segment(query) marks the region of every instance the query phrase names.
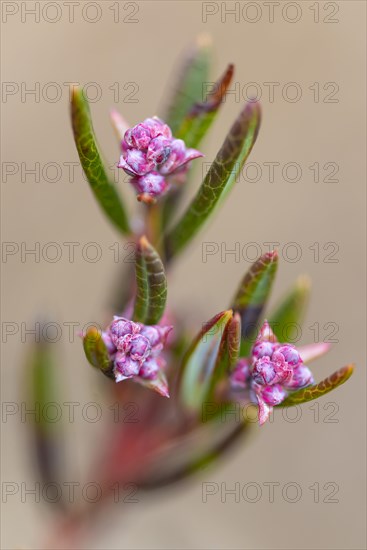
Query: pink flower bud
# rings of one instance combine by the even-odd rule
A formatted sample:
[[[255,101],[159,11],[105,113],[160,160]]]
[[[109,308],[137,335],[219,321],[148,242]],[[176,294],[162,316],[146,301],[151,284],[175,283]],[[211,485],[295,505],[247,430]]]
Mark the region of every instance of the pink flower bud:
[[[107,331],[101,333],[111,357],[114,361],[114,374],[117,383],[129,378],[134,378],[150,388],[168,396],[168,390],[166,378],[161,370],[165,366],[165,361],[160,355],[164,347],[169,333],[174,327],[170,326],[150,325],[148,326],[141,323],[136,323],[124,317],[115,316]]]
[[[160,365],[158,362],[154,357],[149,357],[143,364],[140,369],[139,374],[142,378],[153,380],[157,377],[159,371],[162,366],[162,362]]]
[[[148,173],[153,170],[155,166],[154,162],[148,160],[145,153],[137,149],[129,149],[120,157],[120,161],[117,167],[123,168],[129,175],[134,176],[142,176]]]
[[[292,373],[292,369],[290,365],[285,361],[283,354],[282,355],[277,349],[273,354],[271,358],[276,372],[276,380],[273,381],[273,383],[282,383],[290,379]]]
[[[252,369],[252,377],[254,381],[258,384],[263,385],[271,384],[274,379],[275,381],[276,375],[276,370],[274,364],[268,356],[264,356],[256,361]]]
[[[132,177],[131,182],[138,193],[138,200],[146,202],[154,202],[156,197],[163,195],[169,188],[170,183],[164,177],[179,171],[183,172],[187,164],[192,160],[203,155],[195,149],[186,149],[183,141],[172,138],[172,133],[169,127],[157,117],[147,119],[126,131],[121,144],[122,152],[118,166],[124,170],[128,175]]]
[[[265,356],[271,357],[276,348],[276,344],[266,341],[257,341],[253,347],[252,352],[252,356],[254,359],[258,359]]]
[[[291,379],[285,384],[287,388],[294,389],[298,389],[309,385],[314,383],[314,379],[312,373],[308,367],[302,364],[293,368]]]
[[[130,357],[125,354],[124,352],[118,351],[115,358],[115,364],[114,362],[115,367],[114,371],[115,373],[116,381],[120,381],[117,378],[122,375],[121,381],[123,379],[130,378],[134,376],[138,375],[140,368],[140,363],[134,360]]]
[[[139,194],[147,194],[153,197],[161,196],[166,192],[169,186],[167,182],[164,177],[157,172],[152,171],[144,176],[132,178],[131,182]]]
[[[287,394],[286,392],[280,384],[276,384],[270,385],[264,387],[261,391],[261,395],[266,404],[271,405],[269,406],[274,406],[279,404],[286,398]]]
[[[245,358],[241,358],[238,362],[231,376],[231,383],[232,387],[237,388],[246,388],[250,377],[250,368],[249,361]]]
[[[162,120],[157,117],[152,117],[154,118],[149,118],[145,119],[143,123],[144,127],[148,128],[150,132],[150,135],[152,139],[160,135],[168,139],[172,139],[172,133],[168,125],[165,124]]]
[[[297,351],[293,345],[287,344],[279,347],[278,346],[277,352],[282,354],[285,360],[289,365],[294,366],[299,365],[302,361],[299,352]]]
[[[160,164],[164,163],[170,154],[171,148],[171,141],[166,138],[162,136],[159,136],[150,141],[150,143],[146,155],[148,162],[153,162],[156,166]]]
[[[138,324],[124,318],[115,316],[114,319],[109,328],[109,333],[112,341],[116,348],[124,350],[126,347],[128,339],[127,340],[126,335],[130,337],[140,331],[140,328]]]
[[[138,148],[136,149],[143,150],[147,148],[151,140],[151,134],[150,129],[143,124],[138,124],[132,128],[128,129],[125,134],[124,139],[126,143],[129,147]]]
[[[133,360],[139,362],[141,365],[150,354],[151,350],[151,345],[149,339],[144,336],[140,334],[135,334],[137,335],[132,336],[130,340],[128,349],[130,356]]]
[[[192,160],[203,156],[203,154],[198,151],[194,149],[186,149],[184,141],[177,139],[173,139],[171,146],[171,151],[169,156],[165,163],[161,166],[160,170],[162,174],[170,174],[176,171],[181,168],[185,165]]]

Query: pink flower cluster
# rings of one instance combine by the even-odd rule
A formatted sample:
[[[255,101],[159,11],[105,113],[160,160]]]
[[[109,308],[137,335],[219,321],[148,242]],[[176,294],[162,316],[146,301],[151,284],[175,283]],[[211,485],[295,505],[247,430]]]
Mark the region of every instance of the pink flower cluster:
[[[287,396],[289,392],[309,385],[314,382],[310,369],[304,365],[300,355],[296,348],[290,344],[280,344],[277,340],[268,323],[265,321],[254,344],[250,359],[240,359],[231,376],[231,383],[234,388],[246,388],[250,390],[251,399],[259,405],[259,421],[262,425],[269,417],[273,406],[280,404]]]
[[[114,375],[117,382],[127,379],[138,377],[147,380],[155,380],[161,370],[165,365],[165,361],[160,355],[166,342],[168,334],[172,330],[172,326],[145,325],[131,321],[123,317],[115,316],[113,321],[106,331],[102,333],[102,337],[111,358],[114,362]]]
[[[170,186],[168,177],[187,169],[187,163],[196,158],[203,156],[200,152],[194,149],[187,149],[183,140],[173,138],[171,130],[164,122],[156,117],[146,119],[141,123],[127,130],[122,141],[122,153],[118,167],[124,169],[127,174],[131,176],[131,182],[138,193],[138,200],[151,200],[164,194]]]

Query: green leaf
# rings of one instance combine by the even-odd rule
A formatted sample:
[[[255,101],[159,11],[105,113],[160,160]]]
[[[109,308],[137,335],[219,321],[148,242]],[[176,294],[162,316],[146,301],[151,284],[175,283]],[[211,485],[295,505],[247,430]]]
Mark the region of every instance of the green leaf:
[[[92,124],[88,103],[81,89],[74,87],[72,92],[71,111],[72,126],[76,145],[81,163],[87,179],[96,198],[99,204],[109,219],[122,233],[129,234],[129,225],[125,209],[113,183],[109,179],[105,166],[101,158],[101,154],[96,140]]]
[[[298,330],[303,320],[308,303],[310,294],[310,281],[308,277],[304,276],[298,278],[294,286],[283,299],[273,313],[269,315],[269,323],[279,342],[290,342],[294,341],[298,334]]]
[[[60,403],[60,384],[57,374],[57,365],[55,364],[53,352],[55,347],[41,338],[27,354],[27,362],[25,366],[26,371],[23,377],[26,385],[25,390],[25,398],[28,410],[34,410],[35,414],[27,417],[27,426],[30,431],[30,442],[33,448],[35,461],[42,483],[60,482],[59,460],[62,455],[63,440],[60,422],[55,422],[52,417],[54,413],[47,414],[48,405]],[[62,506],[62,500],[58,504]]]
[[[228,329],[233,319],[233,313],[231,309],[218,314],[205,324],[192,343],[184,357],[179,373],[178,386],[178,395],[185,407],[189,410],[199,412],[204,402],[211,400],[216,384],[229,369],[233,360],[233,340],[231,343],[231,352],[229,352],[228,337]]]
[[[236,365],[238,361],[240,353],[241,337],[241,319],[240,315],[236,312],[232,320],[230,321],[228,329],[228,353],[229,369],[232,370]]]
[[[304,388],[292,393],[278,406],[281,407],[288,407],[301,404],[318,398],[330,392],[340,385],[347,381],[352,374],[354,369],[354,364],[350,364],[340,369],[322,381],[315,385]]]
[[[221,105],[224,97],[233,77],[234,68],[234,64],[229,64],[225,72],[221,77],[214,85],[212,89],[207,95],[204,101],[195,104],[184,119],[177,133],[177,138],[184,140],[187,148],[197,148],[213,122]]]
[[[166,237],[165,245],[168,259],[184,248],[207,220],[233,186],[256,140],[260,123],[260,109],[258,103],[248,103],[233,125],[222,146],[210,168],[196,196],[182,217]]]
[[[157,252],[143,235],[138,242],[136,253],[136,272],[137,294],[134,311],[134,321],[146,324],[154,324],[158,323],[164,313],[167,295],[167,285],[164,267],[162,262]]]
[[[208,80],[211,61],[211,42],[207,35],[201,35],[198,39],[197,43],[184,59],[183,65],[179,68],[178,75],[178,80],[172,97],[169,103],[169,107],[165,117],[163,117],[172,130],[173,133],[176,137],[177,132],[181,126],[183,120],[194,104],[201,101],[203,97],[203,86]]]
[[[87,331],[83,339],[83,345],[86,356],[90,364],[94,367],[99,369],[108,376],[111,376],[112,368],[112,363],[109,356],[108,351],[101,335],[101,332],[95,327],[90,327]]]
[[[138,486],[144,489],[158,488],[184,479],[207,468],[233,449],[234,445],[239,442],[240,438],[256,428],[256,424],[247,421],[244,415],[234,419],[233,413],[234,405],[230,408],[230,412],[222,417],[220,413],[222,406],[218,405],[218,413],[209,420],[186,433],[175,438],[151,460],[149,466],[141,471],[142,476],[138,481]]]
[[[263,255],[254,263],[246,274],[242,281],[232,304],[233,309],[240,314],[242,326],[241,356],[247,356],[250,348],[253,342],[254,337],[260,329],[259,322],[265,305],[271,291],[278,265],[278,255],[276,251],[272,251]]]
[[[30,368],[32,382],[31,401],[39,407],[41,412],[47,403],[57,401],[56,396],[56,390],[57,386],[55,378],[55,367],[51,353],[51,346],[44,342],[36,343],[32,356]],[[52,432],[54,428],[53,423],[47,420],[47,415],[40,414],[36,424],[37,430],[46,437],[50,429]]]

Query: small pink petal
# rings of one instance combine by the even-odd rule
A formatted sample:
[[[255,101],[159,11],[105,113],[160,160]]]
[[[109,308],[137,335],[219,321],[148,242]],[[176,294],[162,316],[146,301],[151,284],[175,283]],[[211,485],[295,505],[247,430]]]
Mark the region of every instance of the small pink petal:
[[[117,165],[118,168],[122,168],[127,174],[131,176],[135,176],[137,175],[130,166],[125,159],[125,155],[121,155],[120,158],[119,162]]]
[[[269,419],[270,414],[272,410],[272,406],[267,405],[263,399],[258,395],[257,394],[257,398],[259,409],[258,414],[259,420],[259,424],[262,425]]]
[[[157,392],[164,397],[170,398],[168,384],[165,374],[161,370],[158,374],[157,378],[150,380],[139,377],[133,379],[147,388]]]
[[[125,133],[129,127],[129,125],[122,116],[117,110],[112,109],[110,112],[110,118],[113,126],[115,130],[117,136],[120,141],[122,141],[124,137]]]
[[[278,342],[276,337],[273,332],[267,320],[265,320],[259,332],[257,339],[257,341],[261,341],[265,342],[265,341],[269,342],[276,343]]]
[[[298,351],[302,359],[306,364],[317,358],[320,357],[329,351],[331,347],[331,344],[322,342],[320,343],[316,343],[303,346],[298,348]]]

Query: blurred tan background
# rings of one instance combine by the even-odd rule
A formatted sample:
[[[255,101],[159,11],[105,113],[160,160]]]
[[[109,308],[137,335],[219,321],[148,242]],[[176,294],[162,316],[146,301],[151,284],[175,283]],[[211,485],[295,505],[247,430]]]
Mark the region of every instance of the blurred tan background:
[[[21,7],[34,8],[34,2],[3,2],[2,44],[3,116],[2,240],[31,248],[37,243],[59,242],[64,254],[55,264],[16,253],[3,261],[2,321],[31,324],[41,312],[58,322],[104,322],[109,295],[119,271],[109,247],[119,240],[116,232],[99,210],[78,168],[71,183],[67,163],[78,161],[68,118],[68,94],[66,82],[98,83],[88,87],[91,99],[96,91],[102,96],[91,107],[97,136],[111,165],[118,160],[118,148],[108,115],[110,107],[118,108],[132,125],[154,114],[172,85],[172,71],[179,54],[203,31],[212,35],[215,53],[214,80],[230,61],[236,63],[235,85],[203,147],[207,161],[211,161],[244,100],[238,97],[251,81],[262,90],[263,125],[250,160],[261,167],[262,175],[257,183],[248,180],[257,176],[252,172],[240,180],[214,220],[175,265],[170,284],[170,305],[188,314],[197,325],[225,307],[250,261],[229,255],[222,259],[219,253],[202,262],[202,243],[215,241],[222,250],[234,248],[236,242],[253,257],[255,252],[246,245],[254,242],[265,252],[267,242],[278,241],[281,261],[272,301],[288,288],[299,274],[308,273],[313,281],[313,293],[301,342],[312,342],[317,325],[321,341],[337,326],[336,341],[331,353],[313,366],[317,380],[353,360],[357,365],[356,373],[347,384],[319,402],[319,409],[304,406],[298,423],[276,416],[274,423],[264,427],[250,445],[241,447],[215,470],[206,470],[192,483],[143,498],[139,504],[113,508],[87,540],[85,548],[357,549],[365,547],[365,333],[365,36],[366,3],[359,1],[281,3],[274,7],[274,22],[270,22],[268,3],[172,1],[114,2],[75,2],[74,22],[70,22],[70,3],[42,2],[39,23]],[[46,505],[16,495],[3,504],[2,548],[38,548],[52,516]],[[87,367],[79,340],[69,344],[65,329],[59,345],[60,385],[65,401],[87,402],[100,399],[99,378]],[[15,416],[2,423],[2,481],[33,484],[25,425]],[[2,352],[2,400],[8,402],[20,402],[27,347],[19,334],[8,336]],[[230,495],[223,504],[219,493],[202,502],[202,480],[220,484],[257,483],[263,491],[258,502],[235,501]],[[102,426],[81,421],[69,427],[69,437],[80,465],[86,463]],[[82,258],[81,248],[92,241],[101,245],[102,259],[94,264]],[[281,493],[288,482],[298,483],[303,495],[292,504]],[[283,166],[291,162],[302,168],[299,181],[291,183],[282,173]],[[296,249],[287,248],[287,243],[296,242],[302,256],[295,262],[282,258],[284,247],[292,258]],[[64,242],[79,242],[74,263],[69,263]],[[291,100],[296,89],[286,85],[294,81],[303,96],[296,103],[283,98],[288,90]],[[121,181],[121,188],[132,210],[136,206],[132,191]],[[269,502],[267,482],[279,483],[274,503]],[[278,162],[273,183],[268,181],[267,162]],[[24,171],[40,162],[40,182]],[[22,90],[33,88],[39,84],[40,94],[22,96]],[[322,181],[335,167],[337,163],[336,182]],[[320,180],[317,184],[311,166],[320,163]],[[274,101],[269,100],[269,82],[276,82]],[[336,502],[323,502],[337,485]],[[237,3],[242,10],[235,16],[225,12]],[[312,486],[319,482],[320,501],[316,503]],[[49,166],[50,162],[60,165],[61,177]]]

